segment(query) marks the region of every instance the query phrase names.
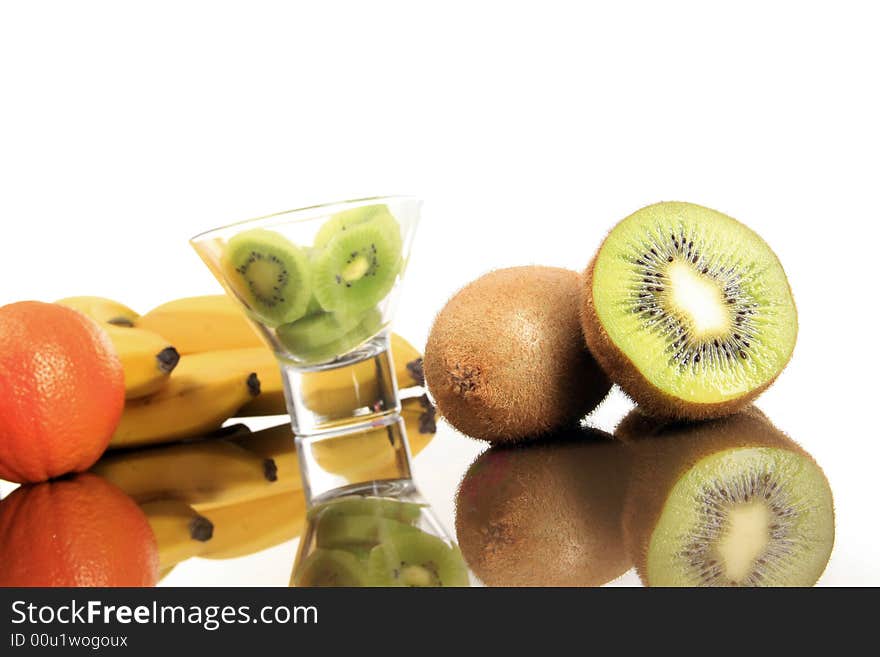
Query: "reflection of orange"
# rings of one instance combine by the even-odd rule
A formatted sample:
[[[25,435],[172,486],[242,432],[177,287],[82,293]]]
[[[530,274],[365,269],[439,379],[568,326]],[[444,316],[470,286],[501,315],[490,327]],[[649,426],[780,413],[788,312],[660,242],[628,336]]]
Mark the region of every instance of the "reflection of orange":
[[[121,416],[124,400],[124,373],[109,338],[97,324],[79,312],[59,305],[36,302],[21,302],[0,307],[0,478],[18,482],[43,481],[69,472],[86,470],[97,460],[105,449]]]
[[[146,518],[138,506],[118,488],[98,476],[89,473],[51,482],[22,486],[0,503],[0,586],[154,586],[158,578],[158,551],[155,538]]]

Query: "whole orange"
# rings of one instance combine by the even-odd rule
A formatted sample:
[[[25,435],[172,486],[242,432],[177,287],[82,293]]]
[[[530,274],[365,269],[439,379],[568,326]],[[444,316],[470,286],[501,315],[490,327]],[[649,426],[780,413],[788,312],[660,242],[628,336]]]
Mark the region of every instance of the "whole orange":
[[[30,301],[11,304],[0,308],[0,478],[18,482],[38,482],[67,473],[86,470],[97,460],[106,448],[122,413],[125,395],[123,369],[108,336],[95,322],[77,311],[60,305]]]
[[[145,516],[137,504],[116,486],[90,472],[55,481],[21,486],[0,503],[0,586],[154,586],[158,579],[158,550],[155,537]]]

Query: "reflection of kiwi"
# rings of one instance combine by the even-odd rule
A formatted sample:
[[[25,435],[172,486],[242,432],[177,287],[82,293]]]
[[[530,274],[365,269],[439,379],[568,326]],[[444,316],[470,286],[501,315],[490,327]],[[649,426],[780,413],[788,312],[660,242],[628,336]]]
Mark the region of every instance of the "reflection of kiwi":
[[[421,514],[422,504],[382,498],[357,496],[350,496],[338,498],[330,502],[317,506],[309,511],[309,518],[319,518],[323,521],[332,517],[345,515],[352,516],[371,516],[390,519],[406,523],[411,523],[417,521]]]
[[[620,518],[628,475],[629,452],[623,444],[600,431],[578,429],[559,434],[545,441],[514,446],[494,446],[480,456],[469,469],[460,486],[456,500],[456,527],[459,543],[468,565],[485,584],[492,586],[594,586],[604,584],[625,572],[632,565],[625,552],[620,526]]]
[[[690,419],[719,417],[742,408],[775,380],[791,356],[797,335],[797,315],[786,276],[776,256],[757,234],[733,219],[715,211],[688,203],[661,203],[644,208],[623,220],[611,231],[586,272],[583,299],[583,329],[588,346],[612,379],[652,415]]]
[[[628,444],[634,456],[632,483],[626,501],[623,525],[627,548],[644,583],[653,586],[808,586],[814,584],[825,568],[834,540],[834,518],[832,494],[822,471],[805,451],[772,426],[761,413],[749,408],[739,414],[702,424],[662,424],[631,414],[621,424],[617,432]]]
[[[304,347],[297,337],[291,337],[290,330],[296,323],[285,325],[278,328],[276,334],[281,344],[291,355],[302,363],[313,364],[329,361],[348,353],[380,332],[383,327],[382,314],[374,308],[359,317],[354,327],[339,335],[334,334],[333,339],[325,343],[317,330],[309,332],[309,339],[313,341],[308,348]],[[332,322],[340,321],[338,325],[348,321],[336,319]],[[319,341],[322,344],[312,344]]]
[[[370,552],[367,566],[368,580],[371,586],[435,587],[468,587],[469,583],[467,569],[458,549],[450,546],[438,537],[419,531],[393,534]]]
[[[376,305],[390,292],[400,270],[402,253],[399,226],[392,220],[392,224],[382,221],[370,221],[354,225],[332,238],[324,248],[315,253],[313,263],[313,275],[315,296],[322,307],[329,312],[357,313]]]
[[[309,260],[305,250],[291,243],[279,233],[263,229],[254,229],[236,235],[228,242],[223,257],[223,270],[230,286],[258,320],[273,326],[297,320],[305,314],[311,297],[311,278]]]
[[[495,271],[473,282],[457,293],[446,305],[435,320],[425,351],[424,375],[441,415],[458,430],[473,437],[494,442],[513,441],[549,432],[573,423],[594,409],[611,387],[608,380],[584,346],[579,318],[580,277],[574,272],[557,268],[530,266]]]
[[[319,519],[316,529],[316,544],[322,548],[347,548],[351,546],[374,546],[384,542],[395,535],[410,532],[420,532],[411,525],[395,520],[374,515],[331,515]]]
[[[400,236],[399,226],[386,205],[371,205],[351,209],[340,212],[334,215],[321,226],[314,240],[314,248],[323,249],[336,236],[349,230],[354,226],[370,222],[376,222],[388,229],[390,237]]]
[[[365,566],[358,557],[345,551],[337,550],[316,549],[310,556],[306,558],[297,570],[294,580],[295,585],[301,587],[361,587],[367,585],[366,572]]]

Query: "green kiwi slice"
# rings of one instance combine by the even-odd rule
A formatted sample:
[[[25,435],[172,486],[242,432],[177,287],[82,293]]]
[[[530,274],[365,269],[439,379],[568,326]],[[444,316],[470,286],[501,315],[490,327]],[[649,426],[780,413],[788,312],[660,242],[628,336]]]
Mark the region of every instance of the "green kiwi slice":
[[[270,326],[274,326],[299,319],[305,314],[312,296],[312,278],[309,257],[306,250],[293,244],[279,233],[264,229],[253,229],[234,236],[227,244],[222,259],[222,268],[229,285],[246,306],[254,318]]]
[[[785,272],[773,251],[753,230],[720,212],[688,203],[670,202],[649,206],[627,217],[610,232],[586,273],[583,297],[583,330],[590,350],[609,375],[648,413],[663,417],[698,419],[724,416],[742,408],[771,383],[785,367],[793,351],[797,334],[797,313]]]
[[[297,570],[294,580],[294,584],[299,587],[362,587],[368,585],[365,566],[357,556],[341,550],[328,550],[319,548],[306,558]]]
[[[340,498],[309,510],[309,519],[319,518],[323,521],[331,517],[348,515],[361,516],[372,516],[390,519],[405,523],[411,524],[417,521],[421,515],[423,504],[373,497],[352,496]]]
[[[350,322],[349,316],[344,314],[326,313],[311,316],[297,322],[277,327],[276,336],[283,347],[296,359],[307,364],[314,364],[331,361],[348,353],[377,334],[383,327],[382,314],[375,308],[358,317],[354,327],[342,331]],[[304,325],[299,326],[302,321]]]
[[[390,292],[401,268],[402,258],[402,245],[399,224],[389,215],[388,219],[375,219],[352,225],[336,233],[322,249],[316,251],[313,262],[313,276],[315,296],[323,309],[329,312],[357,313],[376,305]]]
[[[419,531],[410,533],[393,535],[371,550],[367,565],[367,580],[369,586],[402,587],[468,587],[469,583],[467,568],[457,547],[451,547],[438,537]]]
[[[374,546],[384,542],[395,535],[409,533],[417,533],[421,531],[411,525],[387,518],[370,515],[332,515],[328,517],[321,517],[316,528],[316,543],[320,548],[345,549],[355,546]]]
[[[394,229],[399,237],[400,231],[396,221],[386,205],[378,204],[350,209],[337,213],[322,225],[315,237],[313,245],[315,249],[322,249],[337,235],[345,232],[354,226],[374,221],[384,224],[390,230]]]

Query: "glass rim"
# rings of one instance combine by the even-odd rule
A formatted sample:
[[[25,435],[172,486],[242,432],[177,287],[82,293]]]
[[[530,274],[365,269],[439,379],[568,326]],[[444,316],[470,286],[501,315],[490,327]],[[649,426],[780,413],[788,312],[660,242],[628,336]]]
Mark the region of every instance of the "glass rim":
[[[383,202],[387,203],[394,202],[421,202],[419,198],[413,195],[386,195],[368,197],[323,203],[286,210],[247,219],[231,223],[201,232],[190,238],[189,242],[193,244],[213,238],[232,229],[238,229],[250,226],[255,227],[268,221],[289,215],[304,213],[309,214],[319,210],[326,210],[330,208],[339,208],[335,211]],[[307,222],[325,216],[326,212],[315,216],[308,216],[297,218],[291,217],[289,222]]]

